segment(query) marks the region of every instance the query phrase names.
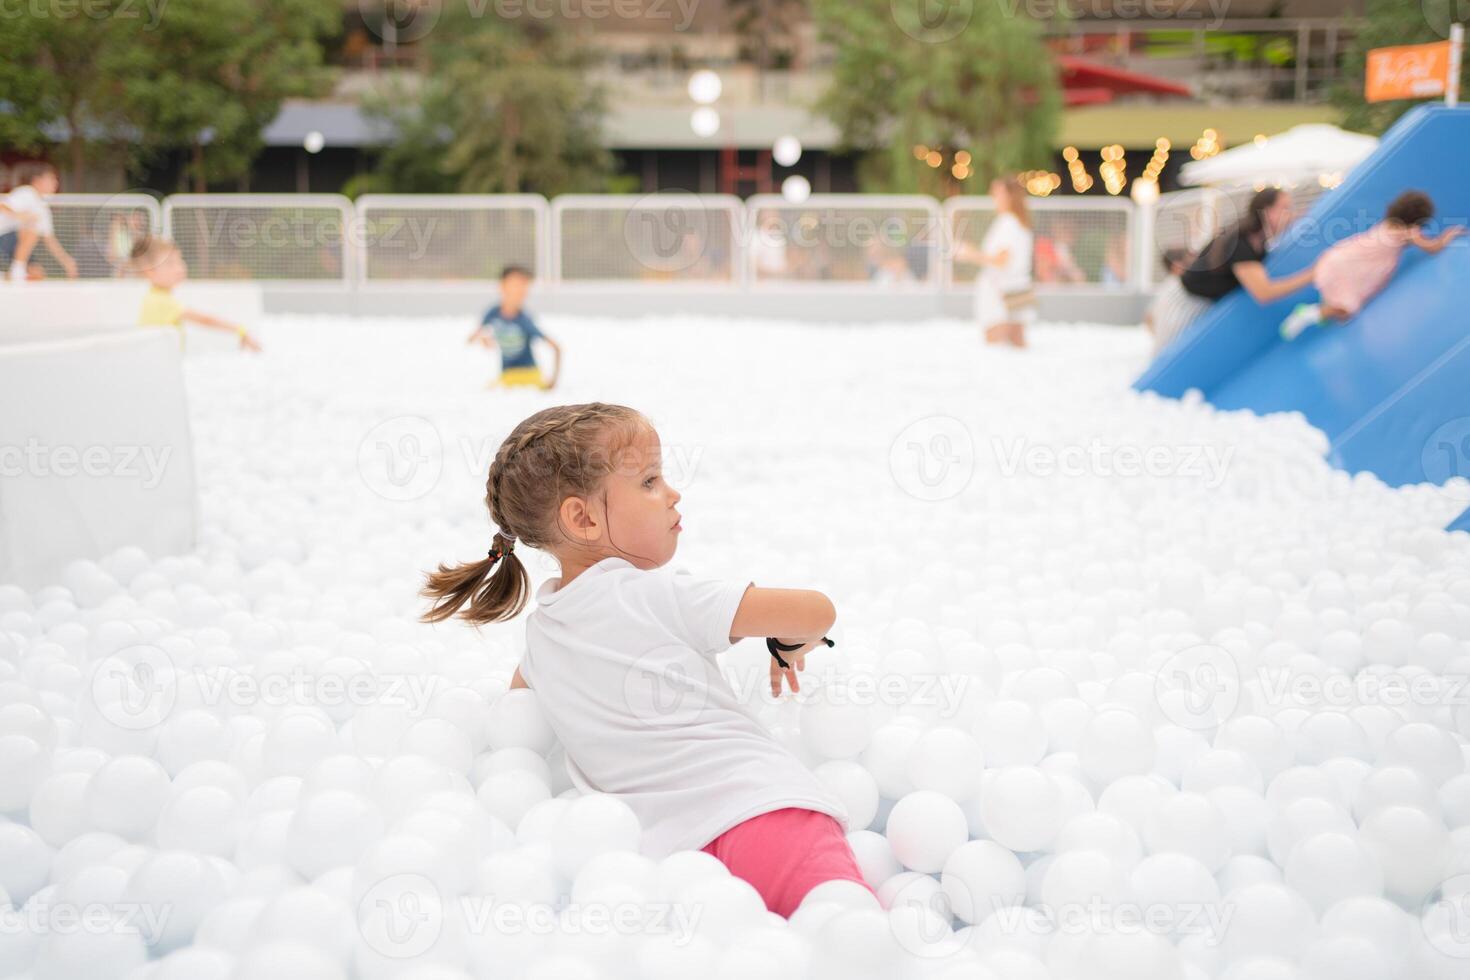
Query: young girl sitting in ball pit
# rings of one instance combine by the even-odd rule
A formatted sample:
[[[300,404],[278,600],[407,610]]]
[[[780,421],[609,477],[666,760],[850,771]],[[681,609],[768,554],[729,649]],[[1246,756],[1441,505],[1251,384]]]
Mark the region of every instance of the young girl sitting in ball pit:
[[[509,620],[525,607],[531,583],[514,547],[527,544],[556,557],[562,576],[542,583],[527,622],[526,648],[511,687],[529,687],[566,753],[568,772],[579,791],[609,794],[625,802],[641,820],[643,853],[656,858],[686,848],[707,851],[756,888],[770,910],[788,917],[816,887],[828,883],[820,894],[878,906],[844,835],[847,814],[811,771],[743,709],[717,665],[716,655],[744,637],[772,637],[785,658],[773,657],[770,670],[771,695],[780,696],[783,680],[796,692],[806,652],[823,640],[836,615],[829,598],[815,591],[755,587],[750,581],[704,579],[665,567],[674,556],[681,531],[678,494],[662,477],[660,439],[650,423],[633,408],[591,402],[545,409],[522,421],[501,444],[489,468],[486,501],[497,530],[486,558],[432,572],[423,593],[435,602],[424,618],[433,623],[457,615],[476,625]]]

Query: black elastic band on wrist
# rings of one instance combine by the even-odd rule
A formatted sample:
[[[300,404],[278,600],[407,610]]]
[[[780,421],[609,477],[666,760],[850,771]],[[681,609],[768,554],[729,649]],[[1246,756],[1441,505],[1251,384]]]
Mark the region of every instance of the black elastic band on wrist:
[[[768,637],[766,643],[768,650],[781,669],[789,669],[791,665],[780,656],[780,652],[791,652],[799,649],[805,644],[781,644],[775,637]],[[835,647],[835,642],[824,636],[821,641],[829,647]]]

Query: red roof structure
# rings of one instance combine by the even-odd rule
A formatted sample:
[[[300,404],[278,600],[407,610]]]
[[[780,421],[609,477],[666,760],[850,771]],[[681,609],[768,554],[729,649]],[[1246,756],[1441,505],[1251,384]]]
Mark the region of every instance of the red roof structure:
[[[1111,103],[1119,95],[1143,94],[1165,96],[1190,97],[1194,94],[1187,85],[1159,77],[1117,68],[1072,55],[1055,54],[1064,96],[1064,105],[1068,107]]]

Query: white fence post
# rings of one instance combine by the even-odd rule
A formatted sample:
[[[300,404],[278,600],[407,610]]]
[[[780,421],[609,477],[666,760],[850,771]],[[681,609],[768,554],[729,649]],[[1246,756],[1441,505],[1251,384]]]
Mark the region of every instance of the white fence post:
[[[1147,204],[1136,205],[1137,253],[1132,272],[1133,276],[1132,283],[1135,289],[1146,292],[1151,290],[1154,271],[1157,266],[1158,258],[1155,237],[1155,209],[1157,205],[1156,200]]]

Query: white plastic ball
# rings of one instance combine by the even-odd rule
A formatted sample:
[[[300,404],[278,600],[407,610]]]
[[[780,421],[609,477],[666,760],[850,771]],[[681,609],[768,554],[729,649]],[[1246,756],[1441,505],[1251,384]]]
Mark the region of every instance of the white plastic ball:
[[[984,763],[979,744],[974,736],[956,727],[940,726],[924,732],[911,749],[908,761],[908,779],[919,791],[935,791],[959,803],[978,793]]]
[[[582,866],[593,856],[612,851],[638,851],[642,832],[637,816],[627,804],[612,795],[589,794],[574,799],[553,829],[551,842],[558,870],[567,878],[574,878]]]
[[[988,772],[980,795],[979,810],[985,826],[995,841],[1013,851],[1024,852],[1043,850],[1054,841],[1062,826],[1062,791],[1056,780],[1040,769],[1028,767],[1013,767]]]

